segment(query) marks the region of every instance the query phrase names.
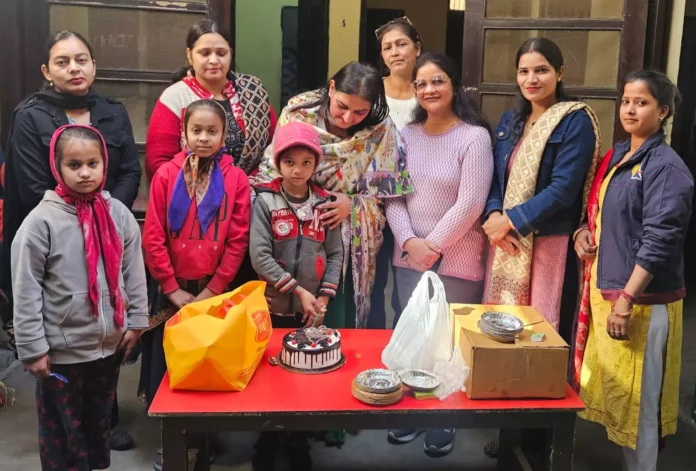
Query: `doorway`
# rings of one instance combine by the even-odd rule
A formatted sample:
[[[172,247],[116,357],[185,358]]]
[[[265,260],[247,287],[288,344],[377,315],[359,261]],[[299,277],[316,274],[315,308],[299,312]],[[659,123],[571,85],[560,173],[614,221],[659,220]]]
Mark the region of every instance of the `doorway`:
[[[383,75],[387,75],[388,72],[381,58],[381,52],[380,47],[375,36],[375,31],[384,25],[398,18],[406,16],[405,10],[397,9],[371,8],[367,7],[361,12],[365,19],[365,33],[360,39],[364,45],[361,49],[365,51],[364,57],[360,57],[360,60],[375,65],[379,64],[382,70]]]
[[[696,81],[696,57],[692,54],[683,52],[696,50],[696,0],[687,1],[687,7],[684,21],[678,79],[677,85],[682,95],[682,103],[675,116],[671,140],[671,146],[683,159],[693,175],[696,175],[696,89],[693,85]],[[696,251],[685,250],[685,275],[687,279],[687,285],[693,286],[696,281]],[[696,217],[692,214],[689,233],[686,244],[696,243]],[[692,204],[696,205],[696,195]]]

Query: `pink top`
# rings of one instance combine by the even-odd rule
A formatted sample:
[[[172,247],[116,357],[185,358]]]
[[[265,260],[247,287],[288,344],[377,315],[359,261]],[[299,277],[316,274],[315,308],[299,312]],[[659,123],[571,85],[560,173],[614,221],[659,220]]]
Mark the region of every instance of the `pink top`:
[[[404,242],[413,237],[424,238],[441,248],[444,255],[438,274],[477,281],[484,279],[483,255],[486,243],[486,238],[481,226],[481,217],[484,210],[492,181],[494,169],[491,140],[487,129],[462,123],[441,135],[431,135],[424,130],[422,125],[410,125],[401,130],[407,146],[406,161],[414,191],[404,198],[386,199],[387,218],[395,237],[394,266],[409,268],[401,259]]]

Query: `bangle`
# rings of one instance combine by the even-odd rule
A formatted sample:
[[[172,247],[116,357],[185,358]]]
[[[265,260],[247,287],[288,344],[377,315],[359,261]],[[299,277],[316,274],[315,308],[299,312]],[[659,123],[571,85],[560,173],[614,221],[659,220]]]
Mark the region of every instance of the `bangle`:
[[[572,240],[575,242],[580,232],[581,232],[586,229],[588,229],[588,227],[584,226],[575,231],[572,237]]]
[[[636,298],[630,294],[629,294],[625,289],[620,291],[619,296],[624,298],[626,300],[632,305],[636,303]]]
[[[629,311],[622,313],[617,313],[614,308],[615,308],[615,303],[613,303],[611,309],[611,313],[615,314],[618,317],[622,318],[626,318],[631,316],[633,312],[633,306]]]

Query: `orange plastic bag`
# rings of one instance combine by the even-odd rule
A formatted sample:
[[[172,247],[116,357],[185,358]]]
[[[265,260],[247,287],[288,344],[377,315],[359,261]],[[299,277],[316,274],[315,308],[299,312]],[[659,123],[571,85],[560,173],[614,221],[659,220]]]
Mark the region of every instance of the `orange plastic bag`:
[[[165,324],[164,348],[171,389],[212,391],[242,391],[247,386],[260,362],[272,332],[270,313],[264,294],[266,284],[260,281],[250,282],[231,292],[210,299],[185,306]]]

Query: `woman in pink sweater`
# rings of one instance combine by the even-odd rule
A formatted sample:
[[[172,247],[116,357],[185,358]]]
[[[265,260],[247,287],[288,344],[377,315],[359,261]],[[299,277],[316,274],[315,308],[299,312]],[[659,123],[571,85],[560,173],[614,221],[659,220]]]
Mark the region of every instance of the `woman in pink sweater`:
[[[394,266],[400,304],[405,307],[423,273],[428,270],[437,272],[445,287],[448,302],[461,303],[480,303],[482,299],[485,269],[483,260],[486,238],[481,226],[481,220],[493,176],[493,160],[490,128],[477,107],[468,100],[461,85],[454,62],[444,54],[427,53],[419,58],[414,71],[414,85],[418,101],[415,122],[401,130],[408,149],[406,159],[414,190],[404,198],[388,200],[386,204],[388,222],[393,231],[395,239]],[[443,455],[451,452],[455,429],[428,431],[425,438],[425,452],[434,455]],[[419,432],[412,430],[389,430],[389,438],[391,442],[404,443],[414,440]],[[396,314],[395,325],[400,317]]]

